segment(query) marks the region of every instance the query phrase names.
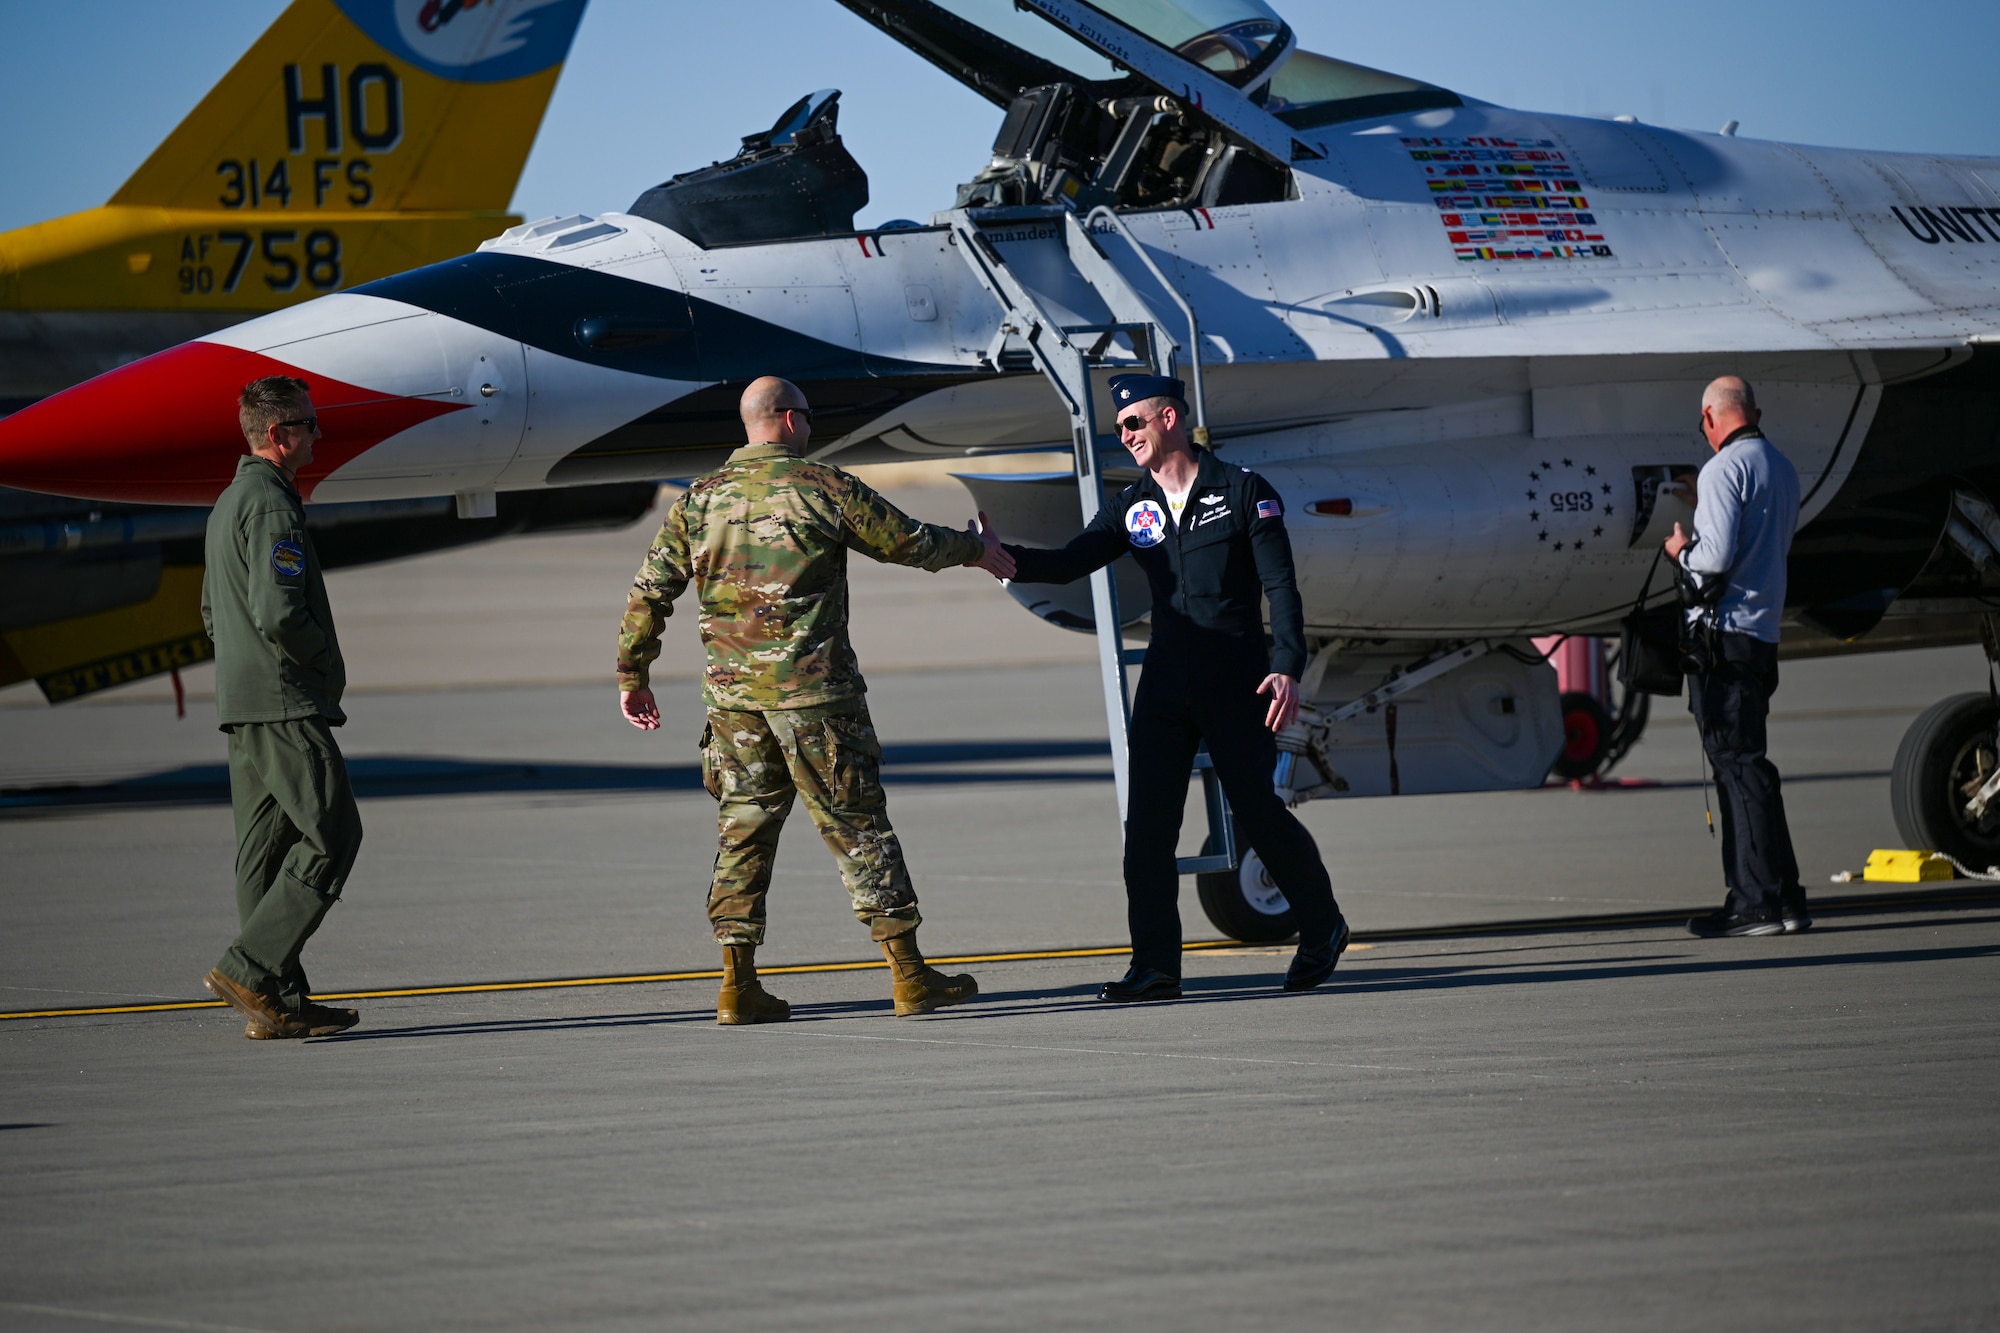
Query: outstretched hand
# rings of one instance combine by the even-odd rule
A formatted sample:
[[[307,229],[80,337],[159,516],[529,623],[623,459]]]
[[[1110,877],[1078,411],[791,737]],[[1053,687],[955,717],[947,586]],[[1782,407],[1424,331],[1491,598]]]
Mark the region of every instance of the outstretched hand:
[[[642,687],[629,691],[621,692],[620,699],[621,710],[627,721],[636,728],[647,731],[659,729],[660,715],[654,695],[650,689]]]
[[[1680,523],[1676,521],[1671,535],[1665,539],[1663,544],[1666,556],[1671,561],[1678,562],[1684,549],[1688,546],[1690,539]]]
[[[977,567],[985,570],[998,579],[1009,580],[1015,576],[1016,568],[1014,559],[1002,546],[986,514],[981,511],[976,522],[968,522],[968,531],[980,537],[984,548],[980,557],[966,563],[966,567]]]
[[[1260,695],[1271,694],[1272,700],[1267,710],[1266,726],[1275,733],[1282,731],[1295,721],[1299,708],[1299,683],[1294,677],[1273,673],[1266,677],[1256,692]]]

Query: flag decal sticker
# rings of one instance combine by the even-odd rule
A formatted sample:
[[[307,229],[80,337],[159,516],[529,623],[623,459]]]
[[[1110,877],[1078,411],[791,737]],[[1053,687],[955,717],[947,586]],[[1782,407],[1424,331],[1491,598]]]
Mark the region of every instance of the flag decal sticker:
[[[1402,144],[1425,173],[1427,186],[1456,257],[1461,261],[1564,260],[1610,258],[1614,254],[1592,210],[1576,167],[1552,140],[1491,137],[1401,139]]]

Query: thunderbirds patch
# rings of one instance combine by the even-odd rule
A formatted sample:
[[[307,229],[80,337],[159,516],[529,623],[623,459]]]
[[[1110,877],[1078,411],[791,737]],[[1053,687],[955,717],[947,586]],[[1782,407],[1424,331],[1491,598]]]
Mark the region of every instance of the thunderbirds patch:
[[[1425,172],[1429,190],[1458,260],[1567,260],[1612,257],[1612,251],[1592,212],[1576,168],[1552,141],[1495,137],[1445,138],[1404,137],[1401,142]]]
[[[282,577],[296,577],[303,573],[305,566],[304,550],[300,542],[290,539],[281,539],[274,544],[271,554],[271,562],[275,571]]]
[[[1164,539],[1165,515],[1159,505],[1151,500],[1141,500],[1128,509],[1125,519],[1132,545],[1144,548],[1159,544]]]

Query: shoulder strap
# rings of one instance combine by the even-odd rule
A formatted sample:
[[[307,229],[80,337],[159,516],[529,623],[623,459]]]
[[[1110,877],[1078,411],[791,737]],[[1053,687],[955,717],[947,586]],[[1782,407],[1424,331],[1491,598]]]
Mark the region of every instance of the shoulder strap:
[[[1656,553],[1655,559],[1650,567],[1641,591],[1633,607],[1635,613],[1643,609],[1650,594],[1650,586],[1661,560],[1664,556],[1663,545]]]

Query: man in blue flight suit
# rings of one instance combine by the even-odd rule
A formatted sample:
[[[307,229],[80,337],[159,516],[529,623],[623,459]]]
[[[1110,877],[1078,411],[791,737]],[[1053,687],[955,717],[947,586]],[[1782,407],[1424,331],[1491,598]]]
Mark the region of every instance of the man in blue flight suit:
[[[1688,535],[1677,522],[1664,551],[1699,588],[1706,606],[1690,612],[1690,632],[1705,649],[1705,668],[1690,679],[1690,704],[1715,776],[1722,824],[1722,853],[1728,895],[1721,910],[1690,919],[1689,931],[1701,937],[1738,937],[1802,931],[1811,925],[1784,809],[1779,773],[1766,756],[1768,703],[1778,684],[1777,650],[1787,585],[1787,558],[1800,508],[1799,482],[1794,468],[1762,434],[1753,392],[1745,380],[1730,375],[1713,381],[1703,394],[1702,433],[1714,452],[1696,478],[1695,534]]]
[[[1152,591],[1152,637],[1133,707],[1129,736],[1129,810],[1125,825],[1124,868],[1133,954],[1127,974],[1101,988],[1100,999],[1122,1003],[1179,997],[1181,938],[1176,851],[1193,759],[1204,740],[1243,837],[1258,853],[1293,907],[1301,942],[1283,984],[1286,991],[1306,991],[1329,979],[1350,937],[1313,838],[1274,793],[1275,735],[1294,721],[1299,705],[1298,679],[1306,664],[1302,609],[1279,495],[1265,480],[1190,444],[1183,384],[1169,377],[1127,373],[1110,380],[1122,441],[1147,475],[1116,497],[1077,537],[1058,550],[1006,547],[1017,563],[1016,582],[1060,584],[1083,578],[1129,550],[1147,577]],[[1262,608],[1268,596],[1275,653],[1266,644]]]

